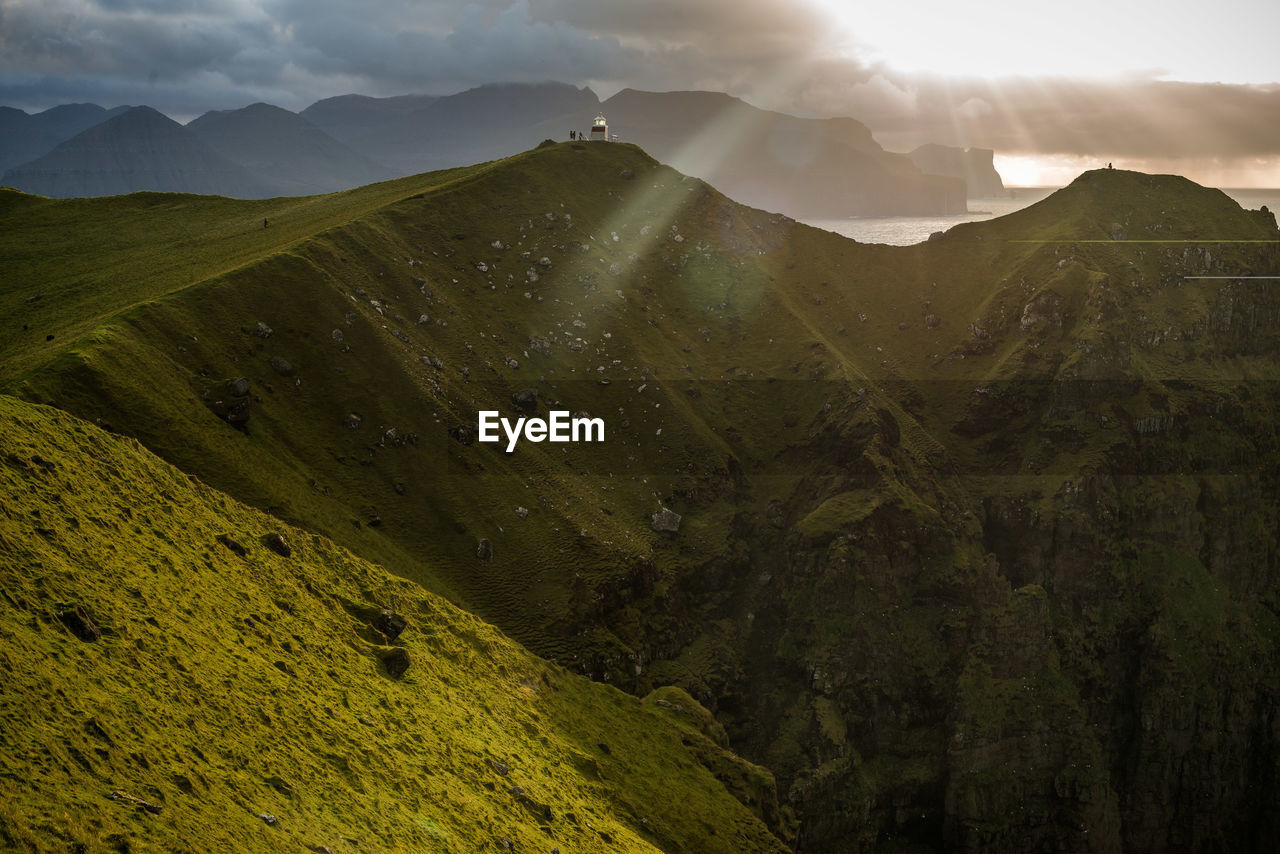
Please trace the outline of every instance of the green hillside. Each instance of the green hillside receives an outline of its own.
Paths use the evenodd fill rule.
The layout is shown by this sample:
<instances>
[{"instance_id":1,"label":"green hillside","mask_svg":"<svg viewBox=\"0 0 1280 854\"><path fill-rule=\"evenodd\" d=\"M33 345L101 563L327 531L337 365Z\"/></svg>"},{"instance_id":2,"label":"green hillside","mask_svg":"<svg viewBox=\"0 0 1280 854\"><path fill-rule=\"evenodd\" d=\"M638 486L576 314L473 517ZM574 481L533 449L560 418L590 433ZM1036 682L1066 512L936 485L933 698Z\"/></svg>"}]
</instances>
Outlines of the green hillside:
<instances>
[{"instance_id":1,"label":"green hillside","mask_svg":"<svg viewBox=\"0 0 1280 854\"><path fill-rule=\"evenodd\" d=\"M549 666L477 619L329 542L238 504L159 460L144 449L60 412L1 397L0 523L0 669L0 846L6 850L439 851L784 851L753 810L779 820L771 775L729 754L705 734L704 713L686 695L639 700ZM379 631L386 608L408 623L397 637Z\"/></svg>"},{"instance_id":2,"label":"green hillside","mask_svg":"<svg viewBox=\"0 0 1280 854\"><path fill-rule=\"evenodd\" d=\"M423 175L332 196L256 202L160 195L61 201L7 195L0 234L5 334L0 388L104 425L227 494L442 595L553 663L640 696L675 685L712 712L735 751L770 770L798 823L796 850L1246 849L1280 830L1280 746L1269 711L1278 701L1276 495L1280 301L1262 275L1280 275L1276 220L1177 177L1095 170L1032 208L910 247L868 246L737 204L627 145L551 144L462 172ZM554 407L605 419L606 442L590 445L521 444L512 454L473 441L478 409L527 414L532 391L540 414ZM201 240L177 222L201 222Z\"/></svg>"}]
</instances>

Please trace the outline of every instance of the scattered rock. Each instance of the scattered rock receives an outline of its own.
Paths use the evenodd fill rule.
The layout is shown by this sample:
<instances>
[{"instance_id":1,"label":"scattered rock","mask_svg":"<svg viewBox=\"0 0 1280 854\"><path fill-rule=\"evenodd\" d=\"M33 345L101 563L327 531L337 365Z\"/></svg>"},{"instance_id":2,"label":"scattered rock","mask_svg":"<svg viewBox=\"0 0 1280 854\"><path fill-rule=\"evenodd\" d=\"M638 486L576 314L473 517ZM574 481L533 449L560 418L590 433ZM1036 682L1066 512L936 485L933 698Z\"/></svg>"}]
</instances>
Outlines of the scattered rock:
<instances>
[{"instance_id":1,"label":"scattered rock","mask_svg":"<svg viewBox=\"0 0 1280 854\"><path fill-rule=\"evenodd\" d=\"M537 411L538 392L534 389L524 389L513 394L511 398L514 405L523 412L533 413Z\"/></svg>"},{"instance_id":2,"label":"scattered rock","mask_svg":"<svg viewBox=\"0 0 1280 854\"><path fill-rule=\"evenodd\" d=\"M432 367L438 370L443 370L445 364L438 357L432 356L424 355L420 357L420 362L425 365Z\"/></svg>"},{"instance_id":3,"label":"scattered rock","mask_svg":"<svg viewBox=\"0 0 1280 854\"><path fill-rule=\"evenodd\" d=\"M529 511L528 509L522 506L517 506L514 511L516 516L522 519L527 518Z\"/></svg>"},{"instance_id":4,"label":"scattered rock","mask_svg":"<svg viewBox=\"0 0 1280 854\"><path fill-rule=\"evenodd\" d=\"M109 798L114 801L133 805L145 811L154 815L159 815L161 811L161 806L121 791L117 790L110 793Z\"/></svg>"},{"instance_id":5,"label":"scattered rock","mask_svg":"<svg viewBox=\"0 0 1280 854\"><path fill-rule=\"evenodd\" d=\"M95 642L101 638L101 631L83 606L77 605L65 605L58 609L57 617L76 637L85 642Z\"/></svg>"},{"instance_id":6,"label":"scattered rock","mask_svg":"<svg viewBox=\"0 0 1280 854\"><path fill-rule=\"evenodd\" d=\"M483 538L478 541L476 553L478 559L485 562L491 562L493 557L493 546L491 541L487 538Z\"/></svg>"},{"instance_id":7,"label":"scattered rock","mask_svg":"<svg viewBox=\"0 0 1280 854\"><path fill-rule=\"evenodd\" d=\"M374 622L375 627L390 640L394 641L407 627L407 621L405 617L391 610L383 609Z\"/></svg>"},{"instance_id":8,"label":"scattered rock","mask_svg":"<svg viewBox=\"0 0 1280 854\"><path fill-rule=\"evenodd\" d=\"M537 336L531 336L529 339L529 348L535 352L547 356L551 356L551 342L545 338Z\"/></svg>"},{"instance_id":9,"label":"scattered rock","mask_svg":"<svg viewBox=\"0 0 1280 854\"><path fill-rule=\"evenodd\" d=\"M387 673L391 678L399 679L410 667L410 658L406 648L394 647L379 656Z\"/></svg>"},{"instance_id":10,"label":"scattered rock","mask_svg":"<svg viewBox=\"0 0 1280 854\"><path fill-rule=\"evenodd\" d=\"M246 377L240 377L235 379L227 381L226 386L227 391L232 397L239 398L243 398L248 396L251 390L251 383Z\"/></svg>"},{"instance_id":11,"label":"scattered rock","mask_svg":"<svg viewBox=\"0 0 1280 854\"><path fill-rule=\"evenodd\" d=\"M273 334L273 330L266 323L259 321L256 327L255 334L259 337L265 339L269 338Z\"/></svg>"},{"instance_id":12,"label":"scattered rock","mask_svg":"<svg viewBox=\"0 0 1280 854\"><path fill-rule=\"evenodd\" d=\"M656 532L667 534L673 534L678 533L682 518L679 514L667 508L663 507L657 512L651 515L651 528Z\"/></svg>"},{"instance_id":13,"label":"scattered rock","mask_svg":"<svg viewBox=\"0 0 1280 854\"><path fill-rule=\"evenodd\" d=\"M403 343L411 344L412 342L408 335L399 329L392 330L392 335Z\"/></svg>"},{"instance_id":14,"label":"scattered rock","mask_svg":"<svg viewBox=\"0 0 1280 854\"><path fill-rule=\"evenodd\" d=\"M279 555L288 559L292 554L292 550L279 532L273 532L266 535L263 541L267 548Z\"/></svg>"},{"instance_id":15,"label":"scattered rock","mask_svg":"<svg viewBox=\"0 0 1280 854\"><path fill-rule=\"evenodd\" d=\"M247 554L247 549L226 533L217 535L217 541L238 556L244 558Z\"/></svg>"}]
</instances>

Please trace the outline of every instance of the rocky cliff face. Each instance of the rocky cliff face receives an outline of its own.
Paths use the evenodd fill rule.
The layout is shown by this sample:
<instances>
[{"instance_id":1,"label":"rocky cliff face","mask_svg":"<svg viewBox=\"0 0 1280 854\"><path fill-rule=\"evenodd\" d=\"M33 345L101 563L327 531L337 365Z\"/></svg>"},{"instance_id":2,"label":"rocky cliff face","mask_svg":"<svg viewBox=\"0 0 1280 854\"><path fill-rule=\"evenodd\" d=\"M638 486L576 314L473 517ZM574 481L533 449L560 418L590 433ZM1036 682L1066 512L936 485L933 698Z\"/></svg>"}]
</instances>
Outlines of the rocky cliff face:
<instances>
[{"instance_id":1,"label":"rocky cliff face","mask_svg":"<svg viewBox=\"0 0 1280 854\"><path fill-rule=\"evenodd\" d=\"M969 198L991 198L1006 196L1006 191L1002 179L993 166L994 151L990 149L976 148L965 149L934 144L927 144L914 149L907 156L921 171L930 174L947 176L964 180Z\"/></svg>"},{"instance_id":2,"label":"rocky cliff face","mask_svg":"<svg viewBox=\"0 0 1280 854\"><path fill-rule=\"evenodd\" d=\"M1279 830L1277 488L1277 302L1255 275L1280 275L1275 219L1180 179L1116 171L1089 173L1042 204L911 248L865 246L736 204L628 147L562 144L431 186L406 187L400 199L233 271L124 313L12 387L129 432L190 472L457 599L542 656L636 694L676 685L714 713L733 747L777 776L779 806L747 780L740 789L778 829L795 826L797 851L1261 850ZM477 408L517 412L555 407L605 416L609 440L598 446L523 445L512 455L473 440ZM207 405L239 377L249 383L249 420L231 426Z\"/></svg>"}]
</instances>

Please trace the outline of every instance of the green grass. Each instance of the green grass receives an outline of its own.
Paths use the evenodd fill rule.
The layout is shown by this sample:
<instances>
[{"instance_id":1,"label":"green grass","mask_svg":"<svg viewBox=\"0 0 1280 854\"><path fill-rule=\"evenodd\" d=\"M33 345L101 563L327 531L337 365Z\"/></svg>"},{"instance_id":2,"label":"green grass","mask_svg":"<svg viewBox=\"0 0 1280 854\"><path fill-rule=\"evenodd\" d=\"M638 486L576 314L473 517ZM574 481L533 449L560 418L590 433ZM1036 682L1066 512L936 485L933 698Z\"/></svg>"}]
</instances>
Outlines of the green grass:
<instances>
[{"instance_id":1,"label":"green grass","mask_svg":"<svg viewBox=\"0 0 1280 854\"><path fill-rule=\"evenodd\" d=\"M135 444L53 410L0 397L3 595L0 599L0 721L0 839L7 850L64 851L80 843L90 850L303 850L306 846L385 851L471 851L495 849L505 837L520 850L558 847L563 851L783 851L785 846L715 777L726 767L748 767L704 736L688 746L689 734L707 726L672 720L669 711L565 672L531 655L479 620L331 543L240 504L177 471ZM394 644L408 651L412 666L401 679L391 679L378 659L390 646L361 616L384 606L406 616L409 627ZM78 640L58 619L72 606L85 609L103 633L95 643ZM294 551L288 559L269 551L260 538L280 532ZM157 815L108 797L117 790L159 806ZM241 558L216 539L226 533L248 550ZM753 769L759 787L773 786L767 771ZM707 715L686 697L687 714ZM258 814L278 817L271 827Z\"/></svg>"},{"instance_id":2,"label":"green grass","mask_svg":"<svg viewBox=\"0 0 1280 854\"><path fill-rule=\"evenodd\" d=\"M946 798L963 794L962 821L977 848L1032 828L1089 827L1102 844L1120 843L1112 801L1094 772L1075 777L1063 757L1077 748L1120 768L1130 748L1090 734L1133 727L1128 673L1206 679L1196 705L1153 691L1160 714L1222 722L1236 755L1252 718L1222 716L1210 697L1225 692L1266 708L1272 679L1200 648L1272 625L1274 547L1277 306L1267 289L1182 276L1276 269L1275 227L1217 193L1171 177L1099 171L1012 217L954 228L943 239L912 247L867 246L736 204L627 147L561 144L459 172L427 175L317 199L252 202L167 196L55 201L5 195L0 236L4 338L0 387L100 423L230 496L453 601L551 663L640 695L681 691L703 703L739 751L778 773L780 793L749 762L703 750L717 732L650 701L642 707L678 726L704 765L775 828L789 828L791 803L815 847L942 843ZM512 411L511 393L531 387L548 403L606 418L603 446L522 445L513 456L449 438L482 407ZM961 720L977 757L1002 758L1006 738L1044 741L1044 751L1010 755L1018 773L949 752ZM235 430L212 411L236 377L252 382L248 429ZM1204 760L1201 778L1225 815L1245 788L1220 780ZM449 809L413 813L424 838L454 838ZM648 519L661 506L684 516L675 538L652 532ZM1010 819L1009 803L1061 786L1064 793ZM1178 583L1148 584L1167 549ZM1144 777L1108 782L1157 801ZM1133 742L1159 756L1174 750L1155 735ZM962 768L981 784L950 791ZM481 537L493 543L492 562L476 559Z\"/></svg>"}]
</instances>

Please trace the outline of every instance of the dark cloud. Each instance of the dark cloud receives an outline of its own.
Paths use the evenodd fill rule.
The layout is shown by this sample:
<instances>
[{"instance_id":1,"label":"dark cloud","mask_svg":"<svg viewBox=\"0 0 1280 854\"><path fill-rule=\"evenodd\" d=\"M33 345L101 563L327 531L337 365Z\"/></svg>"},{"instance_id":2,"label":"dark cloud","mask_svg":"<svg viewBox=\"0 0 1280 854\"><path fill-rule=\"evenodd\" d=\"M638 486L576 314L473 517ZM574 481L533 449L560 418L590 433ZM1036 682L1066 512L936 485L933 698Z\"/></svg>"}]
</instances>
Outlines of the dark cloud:
<instances>
[{"instance_id":1,"label":"dark cloud","mask_svg":"<svg viewBox=\"0 0 1280 854\"><path fill-rule=\"evenodd\" d=\"M383 95L416 92L446 93L489 82L561 81L591 85L605 97L623 86L652 89L719 88L758 105L808 115L852 115L872 127L885 146L901 151L929 141L1023 152L1158 158L1280 158L1280 87L1168 82L1147 74L1121 81L1062 79L965 79L899 74L837 51L828 20L809 4L772 0L488 0L461 3L450 0L10 0L0 3L0 102L33 110L68 101L147 103L179 117L266 100L296 110L321 97L349 92Z\"/></svg>"}]
</instances>

